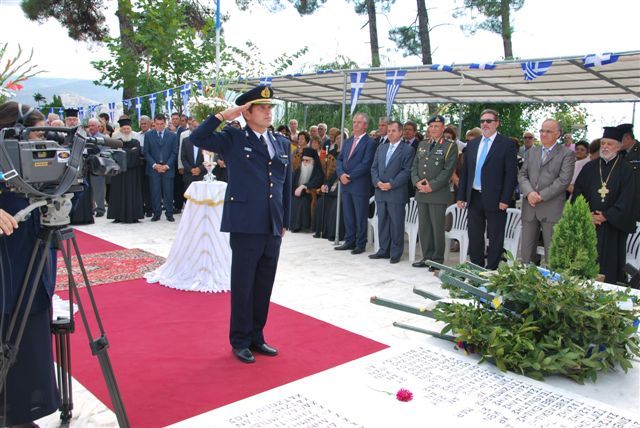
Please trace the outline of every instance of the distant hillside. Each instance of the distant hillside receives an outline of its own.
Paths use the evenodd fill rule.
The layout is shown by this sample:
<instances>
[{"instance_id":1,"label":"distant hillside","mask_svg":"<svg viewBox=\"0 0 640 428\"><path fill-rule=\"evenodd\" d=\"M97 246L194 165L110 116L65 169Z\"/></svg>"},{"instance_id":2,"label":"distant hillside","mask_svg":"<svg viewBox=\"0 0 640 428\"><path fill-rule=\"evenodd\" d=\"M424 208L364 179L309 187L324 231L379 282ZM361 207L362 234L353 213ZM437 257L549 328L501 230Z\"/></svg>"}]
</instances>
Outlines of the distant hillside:
<instances>
[{"instance_id":1,"label":"distant hillside","mask_svg":"<svg viewBox=\"0 0 640 428\"><path fill-rule=\"evenodd\" d=\"M24 88L15 95L17 95L13 100L24 103L30 104L34 104L33 95L38 92L47 98L47 101L51 101L53 95L61 95L64 104L74 104L79 105L98 104L107 103L113 101L120 101L122 96L122 90L115 90L100 86L94 85L91 80L55 78L34 77L24 82Z\"/></svg>"}]
</instances>

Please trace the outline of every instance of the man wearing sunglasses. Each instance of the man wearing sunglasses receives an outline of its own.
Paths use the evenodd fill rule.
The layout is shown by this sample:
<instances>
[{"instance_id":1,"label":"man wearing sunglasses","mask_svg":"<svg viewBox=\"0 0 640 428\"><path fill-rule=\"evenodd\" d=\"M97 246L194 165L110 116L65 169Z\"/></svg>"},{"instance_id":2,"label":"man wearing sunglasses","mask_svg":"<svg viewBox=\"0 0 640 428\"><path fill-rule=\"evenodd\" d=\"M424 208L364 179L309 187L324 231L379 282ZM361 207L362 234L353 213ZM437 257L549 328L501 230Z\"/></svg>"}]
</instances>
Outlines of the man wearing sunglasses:
<instances>
[{"instance_id":1,"label":"man wearing sunglasses","mask_svg":"<svg viewBox=\"0 0 640 428\"><path fill-rule=\"evenodd\" d=\"M494 270L498 267L502 254L506 221L506 210L509 205L517 180L517 170L516 147L512 141L497 132L500 123L498 112L486 108L480 116L481 137L470 141L464 153L464 162L461 172L457 197L458 208L468 208L468 217L469 255L472 263ZM485 230L489 241L489 247L485 257Z\"/></svg>"}]
</instances>

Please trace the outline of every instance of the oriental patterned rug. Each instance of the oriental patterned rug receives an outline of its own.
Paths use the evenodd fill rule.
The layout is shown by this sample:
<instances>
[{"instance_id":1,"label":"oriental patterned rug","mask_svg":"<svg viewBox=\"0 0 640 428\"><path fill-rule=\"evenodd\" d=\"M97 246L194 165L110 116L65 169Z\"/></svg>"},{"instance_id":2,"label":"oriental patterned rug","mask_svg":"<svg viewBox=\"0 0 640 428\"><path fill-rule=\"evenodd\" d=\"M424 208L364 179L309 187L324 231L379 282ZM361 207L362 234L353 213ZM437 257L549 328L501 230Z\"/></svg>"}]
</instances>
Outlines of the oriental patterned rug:
<instances>
[{"instance_id":1,"label":"oriental patterned rug","mask_svg":"<svg viewBox=\"0 0 640 428\"><path fill-rule=\"evenodd\" d=\"M112 251L81 255L91 286L142 278L146 272L153 271L164 263L164 258L139 249L124 249ZM67 275L63 259L59 257L57 263L57 274L56 287L57 291L68 289ZM79 287L84 287L84 281L75 255L72 259L72 269L75 280Z\"/></svg>"}]
</instances>

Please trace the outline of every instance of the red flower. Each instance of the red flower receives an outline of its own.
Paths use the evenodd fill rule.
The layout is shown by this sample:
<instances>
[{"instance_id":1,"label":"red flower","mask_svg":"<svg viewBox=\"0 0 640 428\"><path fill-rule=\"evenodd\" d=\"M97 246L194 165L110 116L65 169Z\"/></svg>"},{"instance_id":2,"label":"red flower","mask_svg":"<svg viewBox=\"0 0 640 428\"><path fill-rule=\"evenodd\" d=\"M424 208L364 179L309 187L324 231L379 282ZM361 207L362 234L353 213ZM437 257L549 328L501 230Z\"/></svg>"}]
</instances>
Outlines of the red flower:
<instances>
[{"instance_id":1,"label":"red flower","mask_svg":"<svg viewBox=\"0 0 640 428\"><path fill-rule=\"evenodd\" d=\"M6 88L10 90L21 91L19 90L23 89L23 86L19 84L12 81L10 81L6 84Z\"/></svg>"},{"instance_id":2,"label":"red flower","mask_svg":"<svg viewBox=\"0 0 640 428\"><path fill-rule=\"evenodd\" d=\"M401 388L396 394L397 401L398 400L404 402L408 402L412 400L413 398L413 393L407 389L403 388Z\"/></svg>"}]
</instances>

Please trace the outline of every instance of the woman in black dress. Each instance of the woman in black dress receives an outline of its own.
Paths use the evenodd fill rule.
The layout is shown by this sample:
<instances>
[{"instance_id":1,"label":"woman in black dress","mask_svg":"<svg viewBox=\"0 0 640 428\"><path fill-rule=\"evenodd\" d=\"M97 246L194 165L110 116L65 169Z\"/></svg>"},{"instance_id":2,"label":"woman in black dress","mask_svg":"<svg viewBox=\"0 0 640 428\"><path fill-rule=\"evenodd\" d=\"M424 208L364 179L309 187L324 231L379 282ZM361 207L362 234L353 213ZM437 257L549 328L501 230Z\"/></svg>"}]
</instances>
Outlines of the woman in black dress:
<instances>
[{"instance_id":1,"label":"woman in black dress","mask_svg":"<svg viewBox=\"0 0 640 428\"><path fill-rule=\"evenodd\" d=\"M127 165L126 171L111 177L111 184L107 217L117 223L135 223L144 217L144 211L140 180L142 179L142 174L140 170L141 164L141 149L139 141L133 136L131 125L131 120L127 118L118 120L120 128L115 137L123 141L123 149L126 153Z\"/></svg>"}]
</instances>

